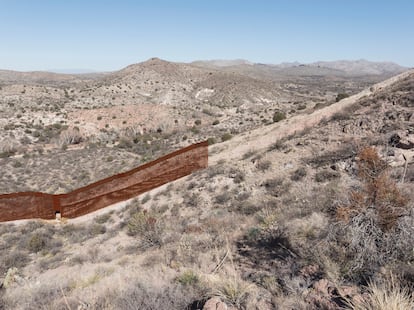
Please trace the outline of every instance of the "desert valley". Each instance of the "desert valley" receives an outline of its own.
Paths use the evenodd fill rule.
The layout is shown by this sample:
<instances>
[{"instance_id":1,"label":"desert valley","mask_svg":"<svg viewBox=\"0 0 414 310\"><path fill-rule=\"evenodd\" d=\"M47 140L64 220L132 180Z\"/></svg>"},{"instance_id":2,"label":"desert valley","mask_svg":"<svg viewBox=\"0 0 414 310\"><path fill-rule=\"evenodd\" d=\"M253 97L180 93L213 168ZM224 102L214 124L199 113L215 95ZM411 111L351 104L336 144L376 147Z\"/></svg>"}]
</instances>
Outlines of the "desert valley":
<instances>
[{"instance_id":1,"label":"desert valley","mask_svg":"<svg viewBox=\"0 0 414 310\"><path fill-rule=\"evenodd\" d=\"M205 140L209 142L208 167L132 199L75 219L47 220L34 219L0 223L0 309L385 309L414 309L414 70L393 63L358 61L268 64L254 63L243 60L216 60L181 63L152 58L117 71L73 74L0 70L0 194L34 191L52 194L62 194L149 162L178 149ZM396 308L383 307L385 300L395 301Z\"/></svg>"}]
</instances>

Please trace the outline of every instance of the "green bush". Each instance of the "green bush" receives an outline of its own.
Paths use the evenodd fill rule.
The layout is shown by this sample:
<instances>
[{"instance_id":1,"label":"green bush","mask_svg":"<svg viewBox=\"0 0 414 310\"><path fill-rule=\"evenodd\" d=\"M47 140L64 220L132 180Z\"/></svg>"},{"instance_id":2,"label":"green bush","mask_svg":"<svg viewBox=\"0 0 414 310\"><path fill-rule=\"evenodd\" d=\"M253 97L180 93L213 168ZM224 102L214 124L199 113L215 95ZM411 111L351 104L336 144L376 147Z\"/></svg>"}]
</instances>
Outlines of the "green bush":
<instances>
[{"instance_id":1,"label":"green bush","mask_svg":"<svg viewBox=\"0 0 414 310\"><path fill-rule=\"evenodd\" d=\"M345 93L339 93L336 97L335 101L338 102L341 100L346 98L350 96L349 95Z\"/></svg>"},{"instance_id":2,"label":"green bush","mask_svg":"<svg viewBox=\"0 0 414 310\"><path fill-rule=\"evenodd\" d=\"M215 138L213 137L211 137L207 139L208 145L212 145L216 143Z\"/></svg>"},{"instance_id":3,"label":"green bush","mask_svg":"<svg viewBox=\"0 0 414 310\"><path fill-rule=\"evenodd\" d=\"M230 140L232 137L232 135L230 133L226 133L222 135L221 138L222 142Z\"/></svg>"},{"instance_id":4,"label":"green bush","mask_svg":"<svg viewBox=\"0 0 414 310\"><path fill-rule=\"evenodd\" d=\"M286 117L286 116L283 112L279 111L278 111L274 113L273 118L273 122L278 122L285 119Z\"/></svg>"}]
</instances>

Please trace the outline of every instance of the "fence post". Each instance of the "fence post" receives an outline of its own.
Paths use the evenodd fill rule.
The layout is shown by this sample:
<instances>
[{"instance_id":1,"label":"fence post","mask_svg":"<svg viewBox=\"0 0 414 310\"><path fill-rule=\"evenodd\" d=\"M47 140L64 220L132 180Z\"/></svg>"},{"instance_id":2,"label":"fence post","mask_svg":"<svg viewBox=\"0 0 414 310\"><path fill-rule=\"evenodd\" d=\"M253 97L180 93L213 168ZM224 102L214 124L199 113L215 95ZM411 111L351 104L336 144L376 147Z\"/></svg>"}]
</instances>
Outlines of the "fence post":
<instances>
[{"instance_id":1,"label":"fence post","mask_svg":"<svg viewBox=\"0 0 414 310\"><path fill-rule=\"evenodd\" d=\"M62 209L60 201L60 195L55 194L54 196L53 194L53 208L55 213L55 217L57 218L60 217L60 219L63 215Z\"/></svg>"}]
</instances>

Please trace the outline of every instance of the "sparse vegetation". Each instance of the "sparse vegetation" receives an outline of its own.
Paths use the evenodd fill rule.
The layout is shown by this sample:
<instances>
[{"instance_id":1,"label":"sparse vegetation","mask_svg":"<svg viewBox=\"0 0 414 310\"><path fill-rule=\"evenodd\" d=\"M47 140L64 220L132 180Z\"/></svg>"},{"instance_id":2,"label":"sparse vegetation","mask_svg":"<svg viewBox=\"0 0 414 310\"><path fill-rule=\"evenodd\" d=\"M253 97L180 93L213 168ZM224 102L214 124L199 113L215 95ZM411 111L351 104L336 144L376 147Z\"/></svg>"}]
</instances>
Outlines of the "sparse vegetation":
<instances>
[{"instance_id":1,"label":"sparse vegetation","mask_svg":"<svg viewBox=\"0 0 414 310\"><path fill-rule=\"evenodd\" d=\"M307 172L305 168L303 167L301 167L294 171L290 178L291 178L292 181L299 181L304 178L307 174Z\"/></svg>"},{"instance_id":2,"label":"sparse vegetation","mask_svg":"<svg viewBox=\"0 0 414 310\"><path fill-rule=\"evenodd\" d=\"M60 222L39 220L15 223L0 223L0 275L9 274L10 286L0 289L0 309L24 309L34 304L40 309L200 309L209 299L242 309L337 309L344 307L359 309L406 309L412 304L414 254L413 171L409 156L406 167L402 155L410 152L411 127L412 76L386 87L373 87L373 93L348 106L353 98L335 106L337 91L353 95L374 82L373 77L353 78L339 76L332 80L323 75L278 77L277 86L257 76L253 79L239 72L235 73L191 67L182 79L180 74L164 79L162 75L180 69L181 63L173 66L160 60L152 60L117 73L116 83L109 74L104 80L97 75L92 81L78 75L76 83L62 82L47 86L42 80L23 87L19 81L1 83L0 100L5 108L1 112L0 163L3 168L0 183L3 192L26 191L65 192L130 169L178 148L207 139L210 143L229 141L210 147L209 168L178 180L168 187L147 193L126 204L122 203L111 211L76 220L63 218ZM324 120L314 123L311 108L333 105L319 114ZM298 114L301 120L269 124ZM151 94L151 102L164 102L168 97L168 104L146 103L145 93ZM315 70L299 67L294 70Z\"/></svg>"},{"instance_id":3,"label":"sparse vegetation","mask_svg":"<svg viewBox=\"0 0 414 310\"><path fill-rule=\"evenodd\" d=\"M163 230L164 225L161 220L154 214L139 210L131 214L127 224L127 231L128 235L138 237L141 247L148 248L154 246L159 246L162 244Z\"/></svg>"},{"instance_id":4,"label":"sparse vegetation","mask_svg":"<svg viewBox=\"0 0 414 310\"><path fill-rule=\"evenodd\" d=\"M224 142L230 140L232 137L233 136L229 133L225 133L227 134L223 134L221 137L222 142Z\"/></svg>"},{"instance_id":5,"label":"sparse vegetation","mask_svg":"<svg viewBox=\"0 0 414 310\"><path fill-rule=\"evenodd\" d=\"M336 96L335 100L336 102L340 102L339 101L348 97L349 97L349 95L345 93L340 93Z\"/></svg>"},{"instance_id":6,"label":"sparse vegetation","mask_svg":"<svg viewBox=\"0 0 414 310\"><path fill-rule=\"evenodd\" d=\"M268 170L272 165L271 161L269 160L260 160L257 165L257 167L260 171L264 172Z\"/></svg>"},{"instance_id":7,"label":"sparse vegetation","mask_svg":"<svg viewBox=\"0 0 414 310\"><path fill-rule=\"evenodd\" d=\"M273 122L278 122L285 119L286 117L286 115L282 112L278 111L274 113L273 118Z\"/></svg>"}]
</instances>

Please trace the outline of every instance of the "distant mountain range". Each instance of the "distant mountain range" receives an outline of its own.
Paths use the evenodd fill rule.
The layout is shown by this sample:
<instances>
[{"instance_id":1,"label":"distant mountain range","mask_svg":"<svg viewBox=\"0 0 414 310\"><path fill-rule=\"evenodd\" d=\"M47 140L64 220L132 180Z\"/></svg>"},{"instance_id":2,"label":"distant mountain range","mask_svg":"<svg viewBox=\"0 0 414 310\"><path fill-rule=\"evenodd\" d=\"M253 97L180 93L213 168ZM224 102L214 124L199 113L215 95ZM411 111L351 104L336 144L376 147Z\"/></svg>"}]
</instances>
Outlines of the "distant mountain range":
<instances>
[{"instance_id":1,"label":"distant mountain range","mask_svg":"<svg viewBox=\"0 0 414 310\"><path fill-rule=\"evenodd\" d=\"M273 64L253 63L246 60L236 59L238 60L218 60L196 61L191 64L203 67L228 68L227 69L246 71L252 71L256 70L261 71L270 71L288 74L298 75L307 74L326 75L324 74L343 75L357 76L364 75L394 75L409 69L392 62L373 62L361 59L361 60L320 61L307 64L296 62L286 62L279 64Z\"/></svg>"},{"instance_id":2,"label":"distant mountain range","mask_svg":"<svg viewBox=\"0 0 414 310\"><path fill-rule=\"evenodd\" d=\"M312 75L360 76L367 75L378 75L393 76L409 69L392 62L374 62L362 59L356 60L320 61L306 64L298 62L284 62L279 64L257 63L242 59L227 60L221 59L215 59L213 60L200 60L189 63L180 63L164 61L162 62L167 63L202 68L209 68L218 70L229 71L236 73L249 75L255 77L273 77L281 75L297 75L301 76ZM106 75L112 72L100 72L88 69L51 69L47 71L39 71L23 72L8 70L0 70L0 80L12 77L17 79L21 78L26 79L33 75L44 78L50 79L69 80L80 77L85 78L94 78L97 76ZM152 58L148 61L154 60L159 58Z\"/></svg>"}]
</instances>

